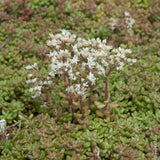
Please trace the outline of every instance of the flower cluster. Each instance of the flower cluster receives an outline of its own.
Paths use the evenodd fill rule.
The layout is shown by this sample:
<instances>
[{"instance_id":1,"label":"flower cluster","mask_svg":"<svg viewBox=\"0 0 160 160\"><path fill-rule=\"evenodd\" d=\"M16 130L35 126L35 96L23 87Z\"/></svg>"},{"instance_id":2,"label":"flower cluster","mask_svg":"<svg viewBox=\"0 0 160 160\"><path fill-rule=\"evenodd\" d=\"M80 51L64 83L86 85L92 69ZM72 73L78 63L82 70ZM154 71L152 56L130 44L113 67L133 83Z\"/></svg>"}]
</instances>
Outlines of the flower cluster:
<instances>
[{"instance_id":1,"label":"flower cluster","mask_svg":"<svg viewBox=\"0 0 160 160\"><path fill-rule=\"evenodd\" d=\"M135 19L132 18L129 12L124 12L125 17L124 20L125 23L128 30L129 29L130 30L135 22Z\"/></svg>"},{"instance_id":2,"label":"flower cluster","mask_svg":"<svg viewBox=\"0 0 160 160\"><path fill-rule=\"evenodd\" d=\"M106 94L105 98L108 99L108 88L107 90L108 84L108 77L110 73L113 69L122 70L126 64L132 64L136 62L136 59L129 58L132 52L130 49L126 49L120 48L114 49L113 47L106 44L106 40L100 40L99 38L95 39L88 39L80 38L66 30L61 30L61 33L55 34L57 35L50 34L50 40L47 41L47 45L54 49L48 55L51 60L50 68L51 70L48 76L48 81L45 81L45 84L48 84L52 83L49 77L53 78L57 75L61 77L64 81L66 94L68 98L70 106L76 98L74 97L79 97L79 101L81 108L82 113L82 101L83 97L87 94L89 95L89 104L90 106L92 101L91 97L92 95L93 87L96 83L97 79L103 76L105 79L106 84L105 93ZM32 97L35 98L41 95L41 89L44 82L39 81L35 78L27 81L27 83L34 83L37 85L29 90L31 91L35 91L35 95ZM28 71L34 69L38 70L37 64L33 64L35 65L25 67ZM31 74L27 75L31 78L32 76Z\"/></svg>"},{"instance_id":3,"label":"flower cluster","mask_svg":"<svg viewBox=\"0 0 160 160\"><path fill-rule=\"evenodd\" d=\"M24 68L28 71L26 72L29 72L28 77L29 79L25 82L28 84L34 84L34 87L30 88L29 90L30 92L34 92L35 94L31 97L34 99L40 97L42 92L41 92L43 85L46 85L49 84L49 86L52 82L50 78L51 77L47 77L46 81L45 79L44 81L43 77L40 72L38 67L37 63L32 64L34 65L29 65ZM29 73L32 72L35 71L37 74L38 72L38 77L41 77L39 78L35 78L34 76L36 75Z\"/></svg>"},{"instance_id":4,"label":"flower cluster","mask_svg":"<svg viewBox=\"0 0 160 160\"><path fill-rule=\"evenodd\" d=\"M51 40L47 41L48 46L54 47L54 51L48 55L51 59L51 66L50 64L51 69L50 76L54 77L56 75L62 76L65 84L65 88L69 98L71 98L75 95L82 97L87 93L89 93L89 98L91 102L92 88L96 84L96 80L100 77L98 75L103 76L107 79L110 73L113 69L122 70L126 64L132 64L136 62L136 59L127 58L133 53L130 49L126 49L120 48L114 49L112 46L106 45L106 40L100 40L99 38L95 39L90 39L88 40L83 38L77 37L73 34L73 35L69 32L65 30L62 30L61 33L55 35L51 34L50 36ZM107 92L107 88L106 90L105 92Z\"/></svg>"},{"instance_id":5,"label":"flower cluster","mask_svg":"<svg viewBox=\"0 0 160 160\"><path fill-rule=\"evenodd\" d=\"M123 19L117 18L110 18L110 26L112 30L115 30L116 28L121 29L122 28L126 28L128 32L129 31L131 30L134 23L135 23L135 19L132 18L130 14L130 13L125 11L124 14L124 18Z\"/></svg>"}]
</instances>

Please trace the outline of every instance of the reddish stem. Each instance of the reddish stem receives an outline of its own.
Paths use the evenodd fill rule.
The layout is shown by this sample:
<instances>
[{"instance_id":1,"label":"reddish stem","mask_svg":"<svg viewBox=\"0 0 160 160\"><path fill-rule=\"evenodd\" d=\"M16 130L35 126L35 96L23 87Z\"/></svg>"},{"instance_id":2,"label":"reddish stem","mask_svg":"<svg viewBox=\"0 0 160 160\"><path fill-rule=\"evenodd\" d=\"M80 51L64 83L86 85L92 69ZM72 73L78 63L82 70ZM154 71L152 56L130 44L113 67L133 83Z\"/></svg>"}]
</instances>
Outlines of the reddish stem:
<instances>
[{"instance_id":1,"label":"reddish stem","mask_svg":"<svg viewBox=\"0 0 160 160\"><path fill-rule=\"evenodd\" d=\"M91 82L89 82L90 91L88 92L90 93L89 98L89 106L91 106L92 102L92 89L93 91Z\"/></svg>"},{"instance_id":2,"label":"reddish stem","mask_svg":"<svg viewBox=\"0 0 160 160\"><path fill-rule=\"evenodd\" d=\"M82 115L82 117L84 117L83 108L82 100L82 96L80 96L80 111ZM81 76L79 79L80 87L82 87L82 85Z\"/></svg>"},{"instance_id":3,"label":"reddish stem","mask_svg":"<svg viewBox=\"0 0 160 160\"><path fill-rule=\"evenodd\" d=\"M106 73L105 80L105 99L107 102L108 98L108 75Z\"/></svg>"},{"instance_id":4,"label":"reddish stem","mask_svg":"<svg viewBox=\"0 0 160 160\"><path fill-rule=\"evenodd\" d=\"M74 120L74 115L73 102L73 94L72 93L68 93L67 91L68 102L71 109L72 115L72 123ZM63 72L63 77L65 85L66 90L67 88L67 87L71 85L71 83L68 77L68 85L67 82L67 78L64 70Z\"/></svg>"}]
</instances>

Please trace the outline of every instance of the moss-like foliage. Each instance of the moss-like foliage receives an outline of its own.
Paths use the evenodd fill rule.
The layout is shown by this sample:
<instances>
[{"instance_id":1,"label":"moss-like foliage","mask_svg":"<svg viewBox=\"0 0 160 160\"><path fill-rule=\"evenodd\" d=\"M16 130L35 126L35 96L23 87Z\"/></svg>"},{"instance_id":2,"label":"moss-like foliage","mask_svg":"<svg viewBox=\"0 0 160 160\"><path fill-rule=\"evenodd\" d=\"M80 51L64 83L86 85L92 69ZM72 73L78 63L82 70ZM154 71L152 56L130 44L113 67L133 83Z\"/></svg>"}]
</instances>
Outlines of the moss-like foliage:
<instances>
[{"instance_id":1,"label":"moss-like foliage","mask_svg":"<svg viewBox=\"0 0 160 160\"><path fill-rule=\"evenodd\" d=\"M150 112L144 113L140 113L136 112L131 116L124 116L119 115L115 121L111 122L107 118L101 121L94 115L88 117L85 121L81 121L77 124L70 123L71 115L63 114L63 119L61 116L59 119L55 118L51 118L47 115L42 114L32 119L32 117L23 121L19 122L19 124L10 136L9 140L1 142L1 148L0 146L1 155L1 159L42 159L86 159L120 159L118 158L127 159L151 159L155 156L151 153L154 151L154 145L157 136L158 145L159 147L160 134L160 130L158 127L158 123L153 120L160 116L160 111L155 116ZM159 152L157 152L157 156L159 156Z\"/></svg>"}]
</instances>

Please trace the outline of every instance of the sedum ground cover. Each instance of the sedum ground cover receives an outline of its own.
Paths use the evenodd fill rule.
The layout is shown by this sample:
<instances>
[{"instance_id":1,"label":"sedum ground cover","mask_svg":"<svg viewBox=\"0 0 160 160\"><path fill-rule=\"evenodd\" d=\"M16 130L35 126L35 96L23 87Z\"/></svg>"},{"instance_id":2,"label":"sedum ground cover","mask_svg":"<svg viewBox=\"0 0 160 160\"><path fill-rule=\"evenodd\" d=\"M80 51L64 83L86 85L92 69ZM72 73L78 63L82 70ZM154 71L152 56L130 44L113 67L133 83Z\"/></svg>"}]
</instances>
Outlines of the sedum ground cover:
<instances>
[{"instance_id":1,"label":"sedum ground cover","mask_svg":"<svg viewBox=\"0 0 160 160\"><path fill-rule=\"evenodd\" d=\"M146 159L159 159L160 155L160 82L159 78L160 68L160 53L159 49L160 35L160 0L114 0L110 1L100 0L66 0L45 0L41 1L37 0L4 0L0 2L0 91L0 120L6 119L5 129L2 125L4 121L0 121L0 159L16 159L20 160L25 159L82 159L105 159L122 159L126 160L135 159L139 160ZM65 29L78 36L87 39L98 38L107 40L107 45L111 45L116 48L120 47L124 49L130 48L132 51L132 56L138 60L132 65L126 65L123 70L119 71L114 70L108 78L109 102L111 107L106 112L100 107L103 103L105 99L104 86L104 78L99 78L96 83L97 87L92 95L92 100L93 104L90 112L86 108L85 117L80 117L82 116L76 107L75 116L76 120L72 122L72 115L65 98L64 89L64 84L61 78L56 75L54 84L43 89L41 98L32 99L33 93L28 91L32 86L26 82L28 79L28 73L25 68L26 66L37 63L39 70L45 77L49 71L50 60L47 55L50 51L47 42L50 33L58 33L61 29Z\"/></svg>"}]
</instances>

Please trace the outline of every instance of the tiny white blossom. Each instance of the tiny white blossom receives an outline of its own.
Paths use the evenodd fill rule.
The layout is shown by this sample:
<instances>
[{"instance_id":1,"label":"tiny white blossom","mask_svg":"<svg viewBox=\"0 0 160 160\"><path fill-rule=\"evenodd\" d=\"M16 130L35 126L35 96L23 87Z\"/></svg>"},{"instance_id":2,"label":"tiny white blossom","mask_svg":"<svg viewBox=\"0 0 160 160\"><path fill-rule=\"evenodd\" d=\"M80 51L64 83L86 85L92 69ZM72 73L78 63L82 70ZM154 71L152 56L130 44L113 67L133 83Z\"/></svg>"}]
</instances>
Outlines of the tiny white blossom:
<instances>
[{"instance_id":1,"label":"tiny white blossom","mask_svg":"<svg viewBox=\"0 0 160 160\"><path fill-rule=\"evenodd\" d=\"M32 77L33 75L32 74L28 74L28 77Z\"/></svg>"},{"instance_id":2,"label":"tiny white blossom","mask_svg":"<svg viewBox=\"0 0 160 160\"><path fill-rule=\"evenodd\" d=\"M78 50L78 47L76 43L73 47L72 45L73 50L76 54L80 54Z\"/></svg>"},{"instance_id":3,"label":"tiny white blossom","mask_svg":"<svg viewBox=\"0 0 160 160\"><path fill-rule=\"evenodd\" d=\"M40 91L42 87L43 86L37 86L33 88L35 89L33 90L37 90Z\"/></svg>"},{"instance_id":4,"label":"tiny white blossom","mask_svg":"<svg viewBox=\"0 0 160 160\"><path fill-rule=\"evenodd\" d=\"M87 77L92 83L92 85L95 85L95 81L96 79L94 75L93 73L92 75L91 71Z\"/></svg>"},{"instance_id":5,"label":"tiny white blossom","mask_svg":"<svg viewBox=\"0 0 160 160\"><path fill-rule=\"evenodd\" d=\"M34 96L31 97L34 99L40 97L41 93L39 90L38 92L36 92Z\"/></svg>"},{"instance_id":6,"label":"tiny white blossom","mask_svg":"<svg viewBox=\"0 0 160 160\"><path fill-rule=\"evenodd\" d=\"M34 90L35 89L31 88L30 87L29 92L33 92Z\"/></svg>"},{"instance_id":7,"label":"tiny white blossom","mask_svg":"<svg viewBox=\"0 0 160 160\"><path fill-rule=\"evenodd\" d=\"M105 75L105 70L102 66L97 63L96 66L98 70L98 74L101 75Z\"/></svg>"},{"instance_id":8,"label":"tiny white blossom","mask_svg":"<svg viewBox=\"0 0 160 160\"><path fill-rule=\"evenodd\" d=\"M66 89L67 92L74 93L75 95L75 91L73 86L68 86Z\"/></svg>"},{"instance_id":9,"label":"tiny white blossom","mask_svg":"<svg viewBox=\"0 0 160 160\"><path fill-rule=\"evenodd\" d=\"M47 54L48 57L52 57L52 56L56 55L57 52L55 51L53 52L49 52L51 53Z\"/></svg>"},{"instance_id":10,"label":"tiny white blossom","mask_svg":"<svg viewBox=\"0 0 160 160\"><path fill-rule=\"evenodd\" d=\"M29 65L24 68L27 70L31 70L29 69L37 68L37 63L32 64L34 65Z\"/></svg>"},{"instance_id":11,"label":"tiny white blossom","mask_svg":"<svg viewBox=\"0 0 160 160\"><path fill-rule=\"evenodd\" d=\"M37 80L37 78L35 78L30 81L33 83L35 83Z\"/></svg>"},{"instance_id":12,"label":"tiny white blossom","mask_svg":"<svg viewBox=\"0 0 160 160\"><path fill-rule=\"evenodd\" d=\"M132 59L132 62L135 63L138 61L136 59Z\"/></svg>"},{"instance_id":13,"label":"tiny white blossom","mask_svg":"<svg viewBox=\"0 0 160 160\"><path fill-rule=\"evenodd\" d=\"M60 69L64 66L64 63L62 61L58 63L55 67L57 67L57 69ZM56 71L56 68L54 68L55 69Z\"/></svg>"},{"instance_id":14,"label":"tiny white blossom","mask_svg":"<svg viewBox=\"0 0 160 160\"><path fill-rule=\"evenodd\" d=\"M74 75L71 67L70 70L68 72L69 78L73 80L76 80L77 79Z\"/></svg>"},{"instance_id":15,"label":"tiny white blossom","mask_svg":"<svg viewBox=\"0 0 160 160\"><path fill-rule=\"evenodd\" d=\"M79 62L78 57L79 56L74 56L71 60L72 65L73 64L77 64Z\"/></svg>"},{"instance_id":16,"label":"tiny white blossom","mask_svg":"<svg viewBox=\"0 0 160 160\"><path fill-rule=\"evenodd\" d=\"M130 17L130 13L125 11L124 13L126 17L127 16Z\"/></svg>"},{"instance_id":17,"label":"tiny white blossom","mask_svg":"<svg viewBox=\"0 0 160 160\"><path fill-rule=\"evenodd\" d=\"M88 62L87 64L90 69L91 69L95 66L96 62L95 64L95 58L94 58L90 56L90 57L87 58Z\"/></svg>"},{"instance_id":18,"label":"tiny white blossom","mask_svg":"<svg viewBox=\"0 0 160 160\"><path fill-rule=\"evenodd\" d=\"M35 83L37 80L37 78L33 78L35 79L27 80L26 82L27 84L31 83Z\"/></svg>"},{"instance_id":19,"label":"tiny white blossom","mask_svg":"<svg viewBox=\"0 0 160 160\"><path fill-rule=\"evenodd\" d=\"M84 88L88 87L88 82L84 82L86 83L83 83L83 86ZM83 80L81 81L83 82Z\"/></svg>"},{"instance_id":20,"label":"tiny white blossom","mask_svg":"<svg viewBox=\"0 0 160 160\"><path fill-rule=\"evenodd\" d=\"M42 86L36 86L34 87L29 89L30 92L37 91L41 91Z\"/></svg>"},{"instance_id":21,"label":"tiny white blossom","mask_svg":"<svg viewBox=\"0 0 160 160\"><path fill-rule=\"evenodd\" d=\"M8 134L10 133L6 134L6 140L8 140L8 138L10 134Z\"/></svg>"},{"instance_id":22,"label":"tiny white blossom","mask_svg":"<svg viewBox=\"0 0 160 160\"><path fill-rule=\"evenodd\" d=\"M4 132L5 127L6 123L5 119L1 119L3 120L0 120L0 132Z\"/></svg>"},{"instance_id":23,"label":"tiny white blossom","mask_svg":"<svg viewBox=\"0 0 160 160\"><path fill-rule=\"evenodd\" d=\"M28 84L32 82L31 80L27 80L26 83Z\"/></svg>"},{"instance_id":24,"label":"tiny white blossom","mask_svg":"<svg viewBox=\"0 0 160 160\"><path fill-rule=\"evenodd\" d=\"M132 52L132 50L130 49L126 49L125 52L131 54Z\"/></svg>"},{"instance_id":25,"label":"tiny white blossom","mask_svg":"<svg viewBox=\"0 0 160 160\"><path fill-rule=\"evenodd\" d=\"M75 86L75 90L76 94L79 94L77 95L81 96L85 95L85 88L82 84L82 87L80 84L76 84ZM86 85L86 84L85 83L85 85Z\"/></svg>"},{"instance_id":26,"label":"tiny white blossom","mask_svg":"<svg viewBox=\"0 0 160 160\"><path fill-rule=\"evenodd\" d=\"M62 35L65 35L63 36L67 35L67 36L72 34L68 31L64 29L61 29Z\"/></svg>"}]
</instances>

